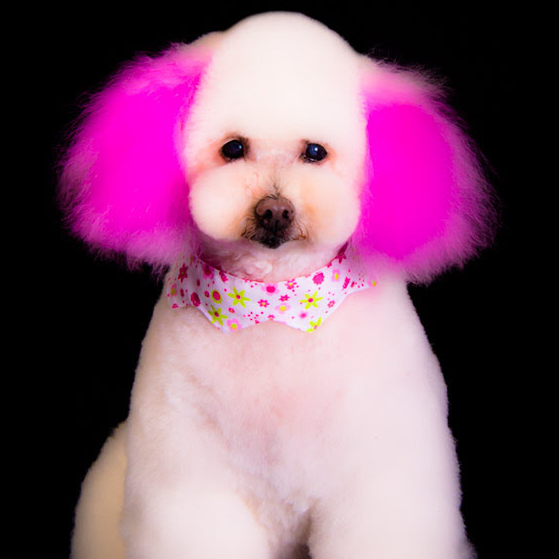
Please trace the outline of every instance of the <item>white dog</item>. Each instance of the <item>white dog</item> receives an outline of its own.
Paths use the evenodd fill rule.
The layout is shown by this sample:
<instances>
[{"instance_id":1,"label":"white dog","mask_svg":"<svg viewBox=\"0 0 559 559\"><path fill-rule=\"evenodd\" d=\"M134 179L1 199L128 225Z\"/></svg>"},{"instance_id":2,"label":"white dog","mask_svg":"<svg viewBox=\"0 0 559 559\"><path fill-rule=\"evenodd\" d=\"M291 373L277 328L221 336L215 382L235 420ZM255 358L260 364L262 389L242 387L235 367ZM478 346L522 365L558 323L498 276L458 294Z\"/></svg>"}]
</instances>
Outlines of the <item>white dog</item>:
<instances>
[{"instance_id":1,"label":"white dog","mask_svg":"<svg viewBox=\"0 0 559 559\"><path fill-rule=\"evenodd\" d=\"M460 512L459 475L453 440L447 425L446 389L440 370L406 290L408 281L424 281L471 256L490 237L490 197L470 144L454 121L435 84L425 77L358 55L334 32L299 14L273 13L248 18L224 33L210 34L190 45L178 45L155 58L143 58L126 67L92 101L65 156L61 190L72 229L96 249L170 269L143 346L132 395L130 417L109 441L84 482L73 541L74 559L281 559L309 553L313 559L463 559L472 556Z\"/></svg>"}]
</instances>

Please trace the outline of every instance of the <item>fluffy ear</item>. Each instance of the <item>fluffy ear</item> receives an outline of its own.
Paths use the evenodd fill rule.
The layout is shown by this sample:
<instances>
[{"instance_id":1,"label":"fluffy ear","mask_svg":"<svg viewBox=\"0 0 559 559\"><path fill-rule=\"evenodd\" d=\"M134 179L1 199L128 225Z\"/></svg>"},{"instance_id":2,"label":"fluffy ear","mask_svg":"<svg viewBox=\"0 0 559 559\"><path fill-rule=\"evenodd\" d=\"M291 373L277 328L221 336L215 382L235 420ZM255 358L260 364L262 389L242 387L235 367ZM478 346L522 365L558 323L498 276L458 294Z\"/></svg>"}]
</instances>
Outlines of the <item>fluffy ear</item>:
<instances>
[{"instance_id":1,"label":"fluffy ear","mask_svg":"<svg viewBox=\"0 0 559 559\"><path fill-rule=\"evenodd\" d=\"M61 162L60 195L71 230L100 251L125 253L132 261L144 261L155 264L169 263L188 241L191 220L188 208L188 190L185 182L184 163L178 156L178 132L192 104L199 80L209 57L208 48L180 45L172 48L157 57L142 57L119 72L102 91L93 97L74 133L69 147Z\"/></svg>"},{"instance_id":2,"label":"fluffy ear","mask_svg":"<svg viewBox=\"0 0 559 559\"><path fill-rule=\"evenodd\" d=\"M352 240L361 254L386 258L412 281L426 281L446 267L463 262L490 239L493 227L491 195L478 163L472 144L457 124L436 86L414 73L367 61L363 87L367 125L368 157L360 223Z\"/></svg>"}]
</instances>

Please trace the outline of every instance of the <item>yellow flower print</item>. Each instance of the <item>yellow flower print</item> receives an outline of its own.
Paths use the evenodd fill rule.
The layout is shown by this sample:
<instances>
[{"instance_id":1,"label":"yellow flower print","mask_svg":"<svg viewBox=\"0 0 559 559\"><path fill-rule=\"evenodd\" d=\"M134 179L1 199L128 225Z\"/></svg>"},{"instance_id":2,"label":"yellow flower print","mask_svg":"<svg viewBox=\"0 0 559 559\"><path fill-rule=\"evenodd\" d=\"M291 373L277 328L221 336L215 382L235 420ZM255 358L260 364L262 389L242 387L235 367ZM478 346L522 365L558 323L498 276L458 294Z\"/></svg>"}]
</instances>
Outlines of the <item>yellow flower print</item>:
<instances>
[{"instance_id":1,"label":"yellow flower print","mask_svg":"<svg viewBox=\"0 0 559 559\"><path fill-rule=\"evenodd\" d=\"M212 323L218 322L220 326L223 326L223 320L229 318L228 316L221 314L222 310L220 308L216 309L211 304L211 312L209 313L212 317Z\"/></svg>"},{"instance_id":2,"label":"yellow flower print","mask_svg":"<svg viewBox=\"0 0 559 559\"><path fill-rule=\"evenodd\" d=\"M312 327L306 330L308 333L314 332L321 324L322 317L321 317L315 322L317 323L310 321L309 325Z\"/></svg>"},{"instance_id":3,"label":"yellow flower print","mask_svg":"<svg viewBox=\"0 0 559 559\"><path fill-rule=\"evenodd\" d=\"M306 304L305 308L306 310L310 308L311 306L317 308L318 306L317 302L322 299L324 298L322 297L317 297L317 291L315 291L313 295L306 294L305 299L304 299L299 302L302 304Z\"/></svg>"},{"instance_id":4,"label":"yellow flower print","mask_svg":"<svg viewBox=\"0 0 559 559\"><path fill-rule=\"evenodd\" d=\"M245 291L243 290L239 292L237 290L234 286L233 289L233 293L230 293L227 295L233 299L233 304L234 306L240 303L242 307L246 307L245 302L246 301L250 301L250 299L244 296Z\"/></svg>"}]
</instances>

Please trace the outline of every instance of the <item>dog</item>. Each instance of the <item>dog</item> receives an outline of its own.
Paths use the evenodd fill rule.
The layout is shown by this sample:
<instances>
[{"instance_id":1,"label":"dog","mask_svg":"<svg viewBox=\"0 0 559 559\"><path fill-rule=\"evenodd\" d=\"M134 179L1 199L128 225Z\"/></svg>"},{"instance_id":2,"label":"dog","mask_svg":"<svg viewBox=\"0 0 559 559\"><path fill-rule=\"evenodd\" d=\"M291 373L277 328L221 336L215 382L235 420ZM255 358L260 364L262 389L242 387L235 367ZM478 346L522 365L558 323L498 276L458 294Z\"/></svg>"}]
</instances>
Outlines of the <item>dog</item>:
<instances>
[{"instance_id":1,"label":"dog","mask_svg":"<svg viewBox=\"0 0 559 559\"><path fill-rule=\"evenodd\" d=\"M167 276L142 348L132 393L129 417L109 439L83 483L72 542L73 559L284 559L309 555L314 559L464 559L473 557L460 512L459 472L453 439L447 424L447 398L443 376L406 289L409 282L427 282L451 266L461 265L490 242L494 223L491 192L474 146L447 105L440 87L431 76L358 54L337 33L299 13L268 13L249 17L225 32L211 33L188 45L175 45L155 57L144 56L125 66L91 101L74 132L62 162L60 194L70 229L93 249L108 256L124 254L131 265L147 263Z\"/></svg>"}]
</instances>

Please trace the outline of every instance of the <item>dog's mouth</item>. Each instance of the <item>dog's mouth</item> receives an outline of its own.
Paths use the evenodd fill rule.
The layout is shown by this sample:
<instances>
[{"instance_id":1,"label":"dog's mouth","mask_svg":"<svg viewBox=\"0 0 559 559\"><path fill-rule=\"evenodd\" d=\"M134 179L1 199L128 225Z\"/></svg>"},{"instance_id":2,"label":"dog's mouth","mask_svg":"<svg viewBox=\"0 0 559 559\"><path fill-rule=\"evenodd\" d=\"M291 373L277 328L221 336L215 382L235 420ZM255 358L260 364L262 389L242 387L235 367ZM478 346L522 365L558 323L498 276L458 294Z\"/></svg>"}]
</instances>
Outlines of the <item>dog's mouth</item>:
<instances>
[{"instance_id":1,"label":"dog's mouth","mask_svg":"<svg viewBox=\"0 0 559 559\"><path fill-rule=\"evenodd\" d=\"M295 225L295 209L293 205L287 198L280 196L267 196L258 202L254 208L252 217L243 235L244 238L261 244L269 248L274 249L289 241L297 239L303 236Z\"/></svg>"},{"instance_id":2,"label":"dog's mouth","mask_svg":"<svg viewBox=\"0 0 559 559\"><path fill-rule=\"evenodd\" d=\"M251 240L259 243L266 247L273 249L277 248L289 240L291 240L284 234L275 234L263 232L257 232L251 239Z\"/></svg>"}]
</instances>

